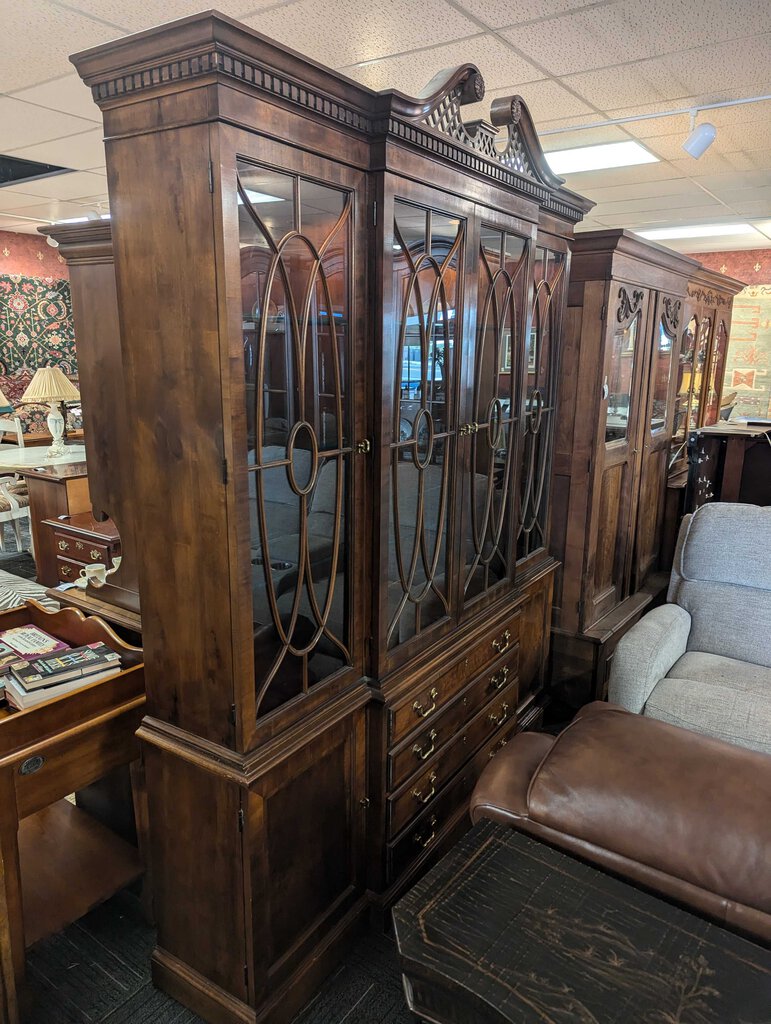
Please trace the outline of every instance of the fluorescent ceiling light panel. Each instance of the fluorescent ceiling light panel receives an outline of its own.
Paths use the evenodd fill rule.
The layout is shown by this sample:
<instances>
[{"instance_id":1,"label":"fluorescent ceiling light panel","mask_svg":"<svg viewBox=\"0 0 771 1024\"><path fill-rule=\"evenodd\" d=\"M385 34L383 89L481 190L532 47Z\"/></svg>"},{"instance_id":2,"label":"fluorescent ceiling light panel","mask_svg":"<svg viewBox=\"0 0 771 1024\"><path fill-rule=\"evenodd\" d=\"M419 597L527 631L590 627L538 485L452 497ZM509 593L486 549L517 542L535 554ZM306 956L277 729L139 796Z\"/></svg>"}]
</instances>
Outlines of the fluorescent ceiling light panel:
<instances>
[{"instance_id":1,"label":"fluorescent ceiling light panel","mask_svg":"<svg viewBox=\"0 0 771 1024\"><path fill-rule=\"evenodd\" d=\"M660 160L636 141L589 146L545 153L549 165L555 174L568 174L656 162Z\"/></svg>"},{"instance_id":2,"label":"fluorescent ceiling light panel","mask_svg":"<svg viewBox=\"0 0 771 1024\"><path fill-rule=\"evenodd\" d=\"M282 198L273 196L268 194L246 189L246 193L247 197L251 203L255 205L260 204L286 201ZM244 205L240 195L238 197L238 205Z\"/></svg>"},{"instance_id":3,"label":"fluorescent ceiling light panel","mask_svg":"<svg viewBox=\"0 0 771 1024\"><path fill-rule=\"evenodd\" d=\"M650 240L680 239L710 237L741 235L756 233L756 229L748 223L678 226L635 232L643 237Z\"/></svg>"}]
</instances>

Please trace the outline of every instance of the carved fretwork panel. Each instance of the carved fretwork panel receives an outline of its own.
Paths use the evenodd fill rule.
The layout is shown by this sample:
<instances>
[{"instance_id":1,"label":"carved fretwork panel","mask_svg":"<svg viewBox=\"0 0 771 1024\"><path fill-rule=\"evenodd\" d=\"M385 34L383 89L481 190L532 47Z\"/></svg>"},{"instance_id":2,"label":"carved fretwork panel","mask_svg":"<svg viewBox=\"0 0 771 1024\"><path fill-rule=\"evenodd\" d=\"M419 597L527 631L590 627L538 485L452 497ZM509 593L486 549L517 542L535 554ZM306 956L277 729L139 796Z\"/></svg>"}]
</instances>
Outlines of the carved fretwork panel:
<instances>
[{"instance_id":1,"label":"carved fretwork panel","mask_svg":"<svg viewBox=\"0 0 771 1024\"><path fill-rule=\"evenodd\" d=\"M343 190L241 162L239 166L239 209L250 512L254 642L258 715L268 713L351 663L348 590L350 571L349 556L351 459L350 330L352 195Z\"/></svg>"},{"instance_id":2,"label":"carved fretwork panel","mask_svg":"<svg viewBox=\"0 0 771 1024\"><path fill-rule=\"evenodd\" d=\"M519 560L526 558L547 544L548 497L557 382L557 365L559 334L566 262L566 254L537 247L534 274L535 287L531 329L527 347L527 355L521 474L520 479L520 505L517 555Z\"/></svg>"},{"instance_id":3,"label":"carved fretwork panel","mask_svg":"<svg viewBox=\"0 0 771 1024\"><path fill-rule=\"evenodd\" d=\"M471 419L459 429L467 436L470 449L469 467L464 484L464 564L463 595L465 604L511 576L514 562L512 551L514 520L517 509L517 477L515 459L520 423L524 362L525 299L528 258L528 242L526 238L493 227L481 226L478 262L477 326L474 344Z\"/></svg>"},{"instance_id":4,"label":"carved fretwork panel","mask_svg":"<svg viewBox=\"0 0 771 1024\"><path fill-rule=\"evenodd\" d=\"M421 633L429 626L450 614L450 503L455 444L456 368L459 342L460 269L465 238L465 222L458 218L399 201L395 203L393 275L394 303L394 363L383 372L392 374L394 401L389 473L388 588L386 645L391 648Z\"/></svg>"}]
</instances>

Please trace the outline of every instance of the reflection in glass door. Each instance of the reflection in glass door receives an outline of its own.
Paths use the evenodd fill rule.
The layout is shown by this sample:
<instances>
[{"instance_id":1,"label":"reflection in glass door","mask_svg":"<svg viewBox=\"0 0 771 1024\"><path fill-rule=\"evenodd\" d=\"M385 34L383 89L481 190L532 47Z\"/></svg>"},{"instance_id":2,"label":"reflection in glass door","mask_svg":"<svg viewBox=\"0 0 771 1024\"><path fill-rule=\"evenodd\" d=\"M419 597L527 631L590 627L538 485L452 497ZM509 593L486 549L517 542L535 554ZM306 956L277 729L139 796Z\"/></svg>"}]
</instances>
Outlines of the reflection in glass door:
<instances>
[{"instance_id":1,"label":"reflection in glass door","mask_svg":"<svg viewBox=\"0 0 771 1024\"><path fill-rule=\"evenodd\" d=\"M348 602L349 559L348 552L351 431L349 364L351 301L352 192L238 161L238 194L247 433L256 693L258 714L266 714L351 663Z\"/></svg>"},{"instance_id":2,"label":"reflection in glass door","mask_svg":"<svg viewBox=\"0 0 771 1024\"><path fill-rule=\"evenodd\" d=\"M460 427L460 432L469 436L470 466L464 489L464 597L466 601L485 592L510 575L513 562L511 555L513 516L516 512L515 471L514 459L519 428L523 370L524 310L528 256L527 239L493 227L482 226L478 262L477 324L473 363L471 421Z\"/></svg>"},{"instance_id":3,"label":"reflection in glass door","mask_svg":"<svg viewBox=\"0 0 771 1024\"><path fill-rule=\"evenodd\" d=\"M418 634L450 613L449 593L450 573L448 534L451 468L454 455L456 379L455 372L459 309L460 269L465 230L464 220L398 200L394 203L393 284L396 314L393 373L394 403L390 457L387 591L387 647L392 648Z\"/></svg>"},{"instance_id":4,"label":"reflection in glass door","mask_svg":"<svg viewBox=\"0 0 771 1024\"><path fill-rule=\"evenodd\" d=\"M538 247L535 254L534 282L535 288L531 331L527 348L527 363L524 369L525 391L522 456L520 479L520 508L517 553L518 561L546 546L549 478L550 474L554 408L556 397L557 343L565 277L566 254Z\"/></svg>"}]
</instances>

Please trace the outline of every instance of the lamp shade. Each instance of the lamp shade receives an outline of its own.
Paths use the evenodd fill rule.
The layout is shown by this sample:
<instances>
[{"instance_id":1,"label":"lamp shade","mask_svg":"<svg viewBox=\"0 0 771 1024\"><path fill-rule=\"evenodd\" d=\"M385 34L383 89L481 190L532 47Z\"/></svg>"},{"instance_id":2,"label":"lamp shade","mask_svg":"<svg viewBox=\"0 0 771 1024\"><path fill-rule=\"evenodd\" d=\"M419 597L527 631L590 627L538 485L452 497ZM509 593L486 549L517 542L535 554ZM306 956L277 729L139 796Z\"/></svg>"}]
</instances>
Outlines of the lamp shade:
<instances>
[{"instance_id":1,"label":"lamp shade","mask_svg":"<svg viewBox=\"0 0 771 1024\"><path fill-rule=\"evenodd\" d=\"M37 369L29 385L20 400L25 403L40 402L52 402L80 400L79 392L58 366L46 366Z\"/></svg>"},{"instance_id":2,"label":"lamp shade","mask_svg":"<svg viewBox=\"0 0 771 1024\"><path fill-rule=\"evenodd\" d=\"M0 414L11 413L15 410L12 404L0 389Z\"/></svg>"}]
</instances>

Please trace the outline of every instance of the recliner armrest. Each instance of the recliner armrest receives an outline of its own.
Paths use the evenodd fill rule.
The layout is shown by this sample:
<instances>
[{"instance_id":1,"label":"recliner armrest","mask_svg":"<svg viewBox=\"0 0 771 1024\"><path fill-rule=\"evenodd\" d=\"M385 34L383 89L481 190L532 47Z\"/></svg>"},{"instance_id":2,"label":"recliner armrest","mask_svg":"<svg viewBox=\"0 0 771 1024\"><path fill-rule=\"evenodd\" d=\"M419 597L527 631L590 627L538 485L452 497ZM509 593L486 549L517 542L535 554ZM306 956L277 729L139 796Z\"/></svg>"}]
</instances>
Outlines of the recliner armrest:
<instances>
[{"instance_id":1,"label":"recliner armrest","mask_svg":"<svg viewBox=\"0 0 771 1024\"><path fill-rule=\"evenodd\" d=\"M609 683L608 697L610 701L638 714L642 711L649 696L659 680L666 676L678 659L686 652L691 626L691 615L677 604L665 604L649 612L620 640L612 661Z\"/></svg>"}]
</instances>

